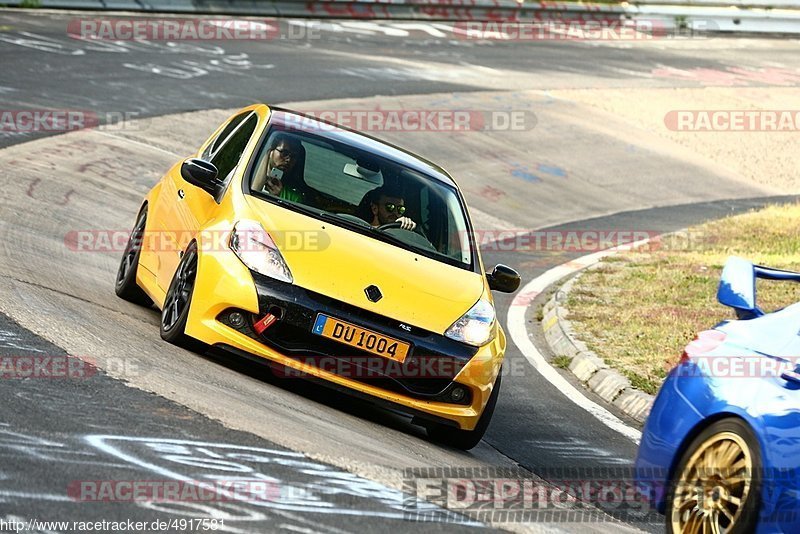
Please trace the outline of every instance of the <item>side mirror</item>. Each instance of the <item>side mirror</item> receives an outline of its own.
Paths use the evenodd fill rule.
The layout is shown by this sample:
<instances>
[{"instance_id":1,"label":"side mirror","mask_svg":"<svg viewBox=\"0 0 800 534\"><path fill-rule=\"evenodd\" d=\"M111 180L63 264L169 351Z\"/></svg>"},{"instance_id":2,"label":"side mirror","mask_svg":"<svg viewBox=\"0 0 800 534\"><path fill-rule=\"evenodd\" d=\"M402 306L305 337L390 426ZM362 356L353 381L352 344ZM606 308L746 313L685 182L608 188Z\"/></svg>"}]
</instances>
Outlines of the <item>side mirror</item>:
<instances>
[{"instance_id":1,"label":"side mirror","mask_svg":"<svg viewBox=\"0 0 800 534\"><path fill-rule=\"evenodd\" d=\"M519 273L513 269L503 264L498 264L487 277L490 289L507 293L512 293L518 289L521 281L521 278Z\"/></svg>"},{"instance_id":2,"label":"side mirror","mask_svg":"<svg viewBox=\"0 0 800 534\"><path fill-rule=\"evenodd\" d=\"M213 196L216 201L224 185L217 180L218 170L212 163L198 158L189 158L182 163L181 170L181 175L185 181L204 190Z\"/></svg>"}]
</instances>

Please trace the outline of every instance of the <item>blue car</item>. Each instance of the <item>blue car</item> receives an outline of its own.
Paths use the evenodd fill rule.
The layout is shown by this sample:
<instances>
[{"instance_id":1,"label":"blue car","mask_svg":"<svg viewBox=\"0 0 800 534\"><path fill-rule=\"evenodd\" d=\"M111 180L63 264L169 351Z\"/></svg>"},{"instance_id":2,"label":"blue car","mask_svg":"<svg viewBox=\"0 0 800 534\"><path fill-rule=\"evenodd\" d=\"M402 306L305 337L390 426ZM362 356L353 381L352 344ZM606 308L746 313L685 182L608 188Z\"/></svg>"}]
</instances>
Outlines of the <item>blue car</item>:
<instances>
[{"instance_id":1,"label":"blue car","mask_svg":"<svg viewBox=\"0 0 800 534\"><path fill-rule=\"evenodd\" d=\"M800 274L756 265L741 258L730 257L724 267L717 296L719 302L734 309L738 319L723 322L712 329L701 333L687 346L679 364L669 373L656 398L644 429L636 463L637 484L648 492L658 511L665 515L667 532L773 532L800 533L800 357L800 302L767 314L756 305L756 278L800 282Z\"/></svg>"}]
</instances>

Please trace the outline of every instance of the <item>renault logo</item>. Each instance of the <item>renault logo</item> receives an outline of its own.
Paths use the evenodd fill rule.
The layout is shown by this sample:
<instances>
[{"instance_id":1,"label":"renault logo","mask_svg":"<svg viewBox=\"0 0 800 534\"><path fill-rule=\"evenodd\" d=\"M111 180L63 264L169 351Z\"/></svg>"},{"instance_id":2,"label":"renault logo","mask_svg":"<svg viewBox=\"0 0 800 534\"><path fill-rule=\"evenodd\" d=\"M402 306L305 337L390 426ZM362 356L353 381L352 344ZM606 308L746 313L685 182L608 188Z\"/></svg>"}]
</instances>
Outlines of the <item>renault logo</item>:
<instances>
[{"instance_id":1,"label":"renault logo","mask_svg":"<svg viewBox=\"0 0 800 534\"><path fill-rule=\"evenodd\" d=\"M364 290L367 297L370 301L374 302L378 302L383 296L379 288L375 285L370 285Z\"/></svg>"}]
</instances>

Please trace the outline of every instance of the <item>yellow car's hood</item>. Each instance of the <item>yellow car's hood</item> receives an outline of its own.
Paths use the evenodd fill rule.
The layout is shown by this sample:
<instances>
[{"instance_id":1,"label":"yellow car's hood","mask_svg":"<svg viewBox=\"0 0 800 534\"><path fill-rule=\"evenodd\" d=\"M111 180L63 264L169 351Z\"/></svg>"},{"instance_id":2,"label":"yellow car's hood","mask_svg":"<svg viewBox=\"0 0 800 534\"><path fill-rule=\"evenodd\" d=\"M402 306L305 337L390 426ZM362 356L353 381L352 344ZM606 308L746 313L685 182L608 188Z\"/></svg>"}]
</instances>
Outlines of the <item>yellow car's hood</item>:
<instances>
[{"instance_id":1,"label":"yellow car's hood","mask_svg":"<svg viewBox=\"0 0 800 534\"><path fill-rule=\"evenodd\" d=\"M254 216L273 237L292 273L296 285L412 326L442 333L474 305L484 291L484 282L479 274L442 263L393 245L252 197L245 197ZM374 283L384 296L377 302L372 302L366 298L365 289Z\"/></svg>"}]
</instances>

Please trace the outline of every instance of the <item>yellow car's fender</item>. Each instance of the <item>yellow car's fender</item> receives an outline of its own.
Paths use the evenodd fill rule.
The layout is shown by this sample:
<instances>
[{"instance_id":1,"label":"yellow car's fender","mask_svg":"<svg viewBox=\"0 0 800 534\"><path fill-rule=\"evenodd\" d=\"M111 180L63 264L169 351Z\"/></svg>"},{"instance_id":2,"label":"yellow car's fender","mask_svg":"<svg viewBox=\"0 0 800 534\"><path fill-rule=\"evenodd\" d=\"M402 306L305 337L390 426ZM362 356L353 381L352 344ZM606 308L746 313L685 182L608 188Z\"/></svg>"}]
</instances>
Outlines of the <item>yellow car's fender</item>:
<instances>
[{"instance_id":1,"label":"yellow car's fender","mask_svg":"<svg viewBox=\"0 0 800 534\"><path fill-rule=\"evenodd\" d=\"M148 215L145 226L145 230L142 249L140 255L136 278L137 285L142 288L159 307L163 301L163 296L156 283L155 273L157 272L158 264L158 258L155 250L149 245L159 240L152 239L154 228L154 220L152 216L152 207L156 204L164 180L160 180L146 194L139 211L147 207L148 211Z\"/></svg>"},{"instance_id":2,"label":"yellow car's fender","mask_svg":"<svg viewBox=\"0 0 800 534\"><path fill-rule=\"evenodd\" d=\"M223 219L210 222L195 237L198 250L198 269L185 331L187 335L209 344L225 341L225 337L217 334L219 330L226 328L217 321L217 316L225 309L236 308L256 314L259 310L258 297L253 279L249 270L227 245L227 241L233 228L233 221Z\"/></svg>"}]
</instances>

